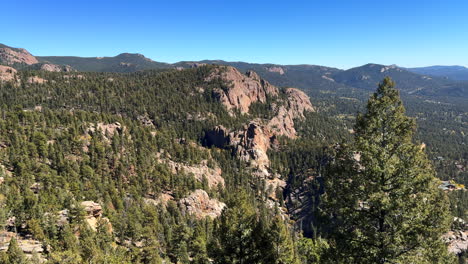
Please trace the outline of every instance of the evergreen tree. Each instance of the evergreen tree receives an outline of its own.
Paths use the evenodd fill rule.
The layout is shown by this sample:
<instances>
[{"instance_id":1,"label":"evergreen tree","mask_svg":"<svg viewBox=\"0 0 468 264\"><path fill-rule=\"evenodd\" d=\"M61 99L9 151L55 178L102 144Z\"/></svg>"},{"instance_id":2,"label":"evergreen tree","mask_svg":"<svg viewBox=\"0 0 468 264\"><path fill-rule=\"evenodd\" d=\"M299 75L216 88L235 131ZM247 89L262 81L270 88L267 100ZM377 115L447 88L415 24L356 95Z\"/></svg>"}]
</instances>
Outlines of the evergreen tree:
<instances>
[{"instance_id":1,"label":"evergreen tree","mask_svg":"<svg viewBox=\"0 0 468 264\"><path fill-rule=\"evenodd\" d=\"M7 255L8 263L13 264L24 264L28 263L26 257L24 253L19 246L17 241L16 238L13 237L10 241L9 247L8 247L7 251Z\"/></svg>"},{"instance_id":2,"label":"evergreen tree","mask_svg":"<svg viewBox=\"0 0 468 264\"><path fill-rule=\"evenodd\" d=\"M281 216L277 215L272 221L270 227L268 231L268 242L271 243L271 248L269 254L272 260L266 263L285 264L291 264L298 263L295 253L295 249L293 240L288 229Z\"/></svg>"},{"instance_id":3,"label":"evergreen tree","mask_svg":"<svg viewBox=\"0 0 468 264\"><path fill-rule=\"evenodd\" d=\"M247 196L245 192L241 192L234 199L223 212L215 228L214 242L212 246L214 258L214 262L221 264L227 263L238 264L257 263L258 255L259 253L255 244L254 236L253 233L257 224L257 217L253 206L247 202Z\"/></svg>"},{"instance_id":4,"label":"evergreen tree","mask_svg":"<svg viewBox=\"0 0 468 264\"><path fill-rule=\"evenodd\" d=\"M368 101L366 114L358 114L355 130L355 141L349 146L342 145L338 147L326 181L325 208L332 217L331 233L334 240L334 262L351 263L439 263L450 262L451 258L446 256L446 249L440 238L443 232L448 229L448 205L445 195L438 189L434 171L422 147L411 142L415 129L415 121L405 115L405 110L394 82L387 76Z\"/></svg>"}]
</instances>

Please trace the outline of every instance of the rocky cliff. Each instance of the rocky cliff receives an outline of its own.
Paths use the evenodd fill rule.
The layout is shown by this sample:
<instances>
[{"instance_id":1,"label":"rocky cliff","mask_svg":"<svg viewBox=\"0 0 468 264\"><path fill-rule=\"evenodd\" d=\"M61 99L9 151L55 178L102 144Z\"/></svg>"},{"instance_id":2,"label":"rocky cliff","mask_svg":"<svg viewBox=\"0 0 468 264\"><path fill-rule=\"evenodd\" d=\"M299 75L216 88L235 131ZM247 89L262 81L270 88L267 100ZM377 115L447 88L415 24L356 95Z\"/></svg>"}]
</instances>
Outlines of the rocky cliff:
<instances>
[{"instance_id":1,"label":"rocky cliff","mask_svg":"<svg viewBox=\"0 0 468 264\"><path fill-rule=\"evenodd\" d=\"M189 196L180 200L179 203L183 211L194 216L199 219L202 219L206 217L215 218L221 215L222 211L226 205L223 203L215 199L210 199L207 193L203 190L197 190L193 191Z\"/></svg>"},{"instance_id":2,"label":"rocky cliff","mask_svg":"<svg viewBox=\"0 0 468 264\"><path fill-rule=\"evenodd\" d=\"M254 71L248 71L245 76L239 72L236 68L229 66L225 67L216 67L211 74L206 80L209 81L218 78L220 78L228 82L231 86L227 89L223 89L219 88L214 91L219 100L229 111L238 110L243 114L249 113L249 108L251 104L257 102L266 103L267 96L277 96L279 92L277 88L259 77Z\"/></svg>"},{"instance_id":3,"label":"rocky cliff","mask_svg":"<svg viewBox=\"0 0 468 264\"><path fill-rule=\"evenodd\" d=\"M1 46L3 47L0 47L0 62L7 65L22 64L30 65L38 63L38 60L26 50L25 49L13 48L5 46Z\"/></svg>"},{"instance_id":4,"label":"rocky cliff","mask_svg":"<svg viewBox=\"0 0 468 264\"><path fill-rule=\"evenodd\" d=\"M257 102L264 103L270 103L273 113L271 119L254 118L238 130L230 130L222 126L217 126L206 133L205 139L208 146L215 146L221 148L231 148L237 157L248 164L256 176L265 181L265 190L271 199L275 200L277 188L285 188L286 182L270 169L270 162L267 152L272 148L277 148L279 144L277 138L283 136L296 139L297 135L294 120L305 118L305 113L315 111L308 96L300 90L293 88L281 90L262 79L254 72L250 71L245 75L241 74L238 70L232 67L219 67L214 70L209 78L221 78L232 85L226 89L220 89L216 90L218 100L233 114L237 110L243 114L248 114L250 105Z\"/></svg>"}]
</instances>

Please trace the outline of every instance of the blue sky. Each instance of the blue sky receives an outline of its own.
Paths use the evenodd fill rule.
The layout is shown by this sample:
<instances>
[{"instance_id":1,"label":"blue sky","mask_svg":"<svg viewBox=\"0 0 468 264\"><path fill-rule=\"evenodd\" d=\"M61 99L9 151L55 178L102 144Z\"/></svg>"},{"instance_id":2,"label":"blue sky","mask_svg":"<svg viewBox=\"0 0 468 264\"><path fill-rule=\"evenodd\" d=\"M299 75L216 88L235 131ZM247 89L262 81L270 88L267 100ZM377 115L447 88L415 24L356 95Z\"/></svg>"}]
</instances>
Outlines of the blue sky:
<instances>
[{"instance_id":1,"label":"blue sky","mask_svg":"<svg viewBox=\"0 0 468 264\"><path fill-rule=\"evenodd\" d=\"M2 19L0 42L10 46L26 48L35 55L114 56L123 52L141 53L155 61L170 62L185 60L217 59L265 63L292 64L313 64L349 68L367 63L396 64L407 67L435 65L468 65L468 0L423 0L311 0L307 1L219 0L184 1L178 0L157 1L121 0L103 1L73 0L49 1L0 0Z\"/></svg>"}]
</instances>

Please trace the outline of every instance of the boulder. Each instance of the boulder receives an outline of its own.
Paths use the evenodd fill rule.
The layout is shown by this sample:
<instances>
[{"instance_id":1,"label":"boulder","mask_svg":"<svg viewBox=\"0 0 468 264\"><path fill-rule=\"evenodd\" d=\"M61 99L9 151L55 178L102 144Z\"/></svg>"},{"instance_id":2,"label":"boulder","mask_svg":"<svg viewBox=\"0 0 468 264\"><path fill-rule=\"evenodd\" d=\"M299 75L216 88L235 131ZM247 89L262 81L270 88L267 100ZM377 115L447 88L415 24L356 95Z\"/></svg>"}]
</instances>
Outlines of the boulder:
<instances>
[{"instance_id":1,"label":"boulder","mask_svg":"<svg viewBox=\"0 0 468 264\"><path fill-rule=\"evenodd\" d=\"M96 231L99 223L100 223L106 226L108 232L113 232L113 228L111 223L109 219L105 217L101 217L103 212L102 207L100 204L93 201L82 201L81 205L86 213L85 220L86 223L90 226L92 230Z\"/></svg>"},{"instance_id":2,"label":"boulder","mask_svg":"<svg viewBox=\"0 0 468 264\"><path fill-rule=\"evenodd\" d=\"M102 215L102 206L98 203L96 203L92 201L84 201L80 203L82 204L81 205L84 209L88 216L97 217L103 216Z\"/></svg>"}]
</instances>

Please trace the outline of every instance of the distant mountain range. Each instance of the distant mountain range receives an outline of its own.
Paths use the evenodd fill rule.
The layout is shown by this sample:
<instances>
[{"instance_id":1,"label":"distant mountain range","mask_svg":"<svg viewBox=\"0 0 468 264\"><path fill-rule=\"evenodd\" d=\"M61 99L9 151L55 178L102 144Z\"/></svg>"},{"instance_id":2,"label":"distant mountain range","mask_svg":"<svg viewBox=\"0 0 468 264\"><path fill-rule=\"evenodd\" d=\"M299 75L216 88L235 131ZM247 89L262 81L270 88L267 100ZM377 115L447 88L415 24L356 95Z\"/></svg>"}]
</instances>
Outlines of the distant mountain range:
<instances>
[{"instance_id":1,"label":"distant mountain range","mask_svg":"<svg viewBox=\"0 0 468 264\"><path fill-rule=\"evenodd\" d=\"M313 65L290 65L260 64L241 62L228 62L220 60L190 61L176 63L172 64L153 61L140 54L123 53L114 57L92 57L56 56L33 56L26 49L13 48L0 43L0 64L12 66L18 69L65 71L75 70L80 71L103 72L131 72L152 69L177 69L195 67L204 64L216 64L233 66L242 71L252 70L273 84L279 86L297 87L306 91L317 90L332 90L353 88L367 90L375 90L376 86L385 76L389 76L396 81L399 89L405 93L418 95L462 97L468 98L468 69L461 66L436 66L420 68L404 68L394 65L388 66L376 64L369 64L346 70L329 67Z\"/></svg>"},{"instance_id":2,"label":"distant mountain range","mask_svg":"<svg viewBox=\"0 0 468 264\"><path fill-rule=\"evenodd\" d=\"M419 74L430 75L434 76L445 77L449 79L458 80L468 80L468 68L461 66L428 66L430 67L408 68L408 70Z\"/></svg>"}]
</instances>

